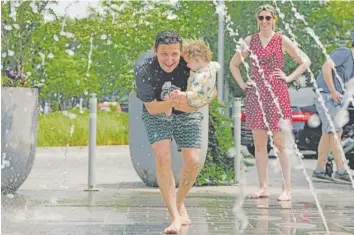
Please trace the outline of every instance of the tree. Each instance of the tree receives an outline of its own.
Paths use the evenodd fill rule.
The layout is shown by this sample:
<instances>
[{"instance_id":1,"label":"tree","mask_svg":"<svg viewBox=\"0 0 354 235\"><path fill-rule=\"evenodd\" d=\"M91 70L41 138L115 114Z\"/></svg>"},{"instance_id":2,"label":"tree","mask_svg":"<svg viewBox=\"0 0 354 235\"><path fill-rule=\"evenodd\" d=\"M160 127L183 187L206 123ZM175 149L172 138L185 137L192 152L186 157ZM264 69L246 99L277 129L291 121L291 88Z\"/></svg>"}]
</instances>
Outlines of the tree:
<instances>
[{"instance_id":1,"label":"tree","mask_svg":"<svg viewBox=\"0 0 354 235\"><path fill-rule=\"evenodd\" d=\"M2 46L1 50L3 59L2 66L2 72L3 78L2 83L10 86L25 85L28 75L25 74L26 68L31 64L30 60L34 56L31 52L34 46L32 38L33 33L43 24L43 15L49 2L50 1L35 1L15 2L7 1L1 3L2 11L2 20L1 24L2 30Z\"/></svg>"}]
</instances>

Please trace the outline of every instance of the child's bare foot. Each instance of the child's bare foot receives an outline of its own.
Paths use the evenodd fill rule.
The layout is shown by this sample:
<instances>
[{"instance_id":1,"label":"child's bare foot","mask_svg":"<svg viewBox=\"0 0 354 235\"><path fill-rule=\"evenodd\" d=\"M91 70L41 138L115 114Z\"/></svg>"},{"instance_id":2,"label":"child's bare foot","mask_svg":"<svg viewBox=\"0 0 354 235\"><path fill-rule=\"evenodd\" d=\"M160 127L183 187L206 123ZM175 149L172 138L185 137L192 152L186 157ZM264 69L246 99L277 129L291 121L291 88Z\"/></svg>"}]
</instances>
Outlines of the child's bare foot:
<instances>
[{"instance_id":1,"label":"child's bare foot","mask_svg":"<svg viewBox=\"0 0 354 235\"><path fill-rule=\"evenodd\" d=\"M173 219L171 223L164 231L165 234L178 234L180 230L182 225L181 219L180 217Z\"/></svg>"},{"instance_id":2,"label":"child's bare foot","mask_svg":"<svg viewBox=\"0 0 354 235\"><path fill-rule=\"evenodd\" d=\"M179 208L179 213L181 217L182 225L189 225L191 224L191 220L190 220L186 209L184 204L183 203L180 209Z\"/></svg>"},{"instance_id":3,"label":"child's bare foot","mask_svg":"<svg viewBox=\"0 0 354 235\"><path fill-rule=\"evenodd\" d=\"M250 199L267 198L268 197L268 193L266 189L259 189L259 191L255 192L250 195L249 196Z\"/></svg>"},{"instance_id":4,"label":"child's bare foot","mask_svg":"<svg viewBox=\"0 0 354 235\"><path fill-rule=\"evenodd\" d=\"M291 194L289 191L283 190L281 194L278 199L280 201L290 201L292 199Z\"/></svg>"}]
</instances>

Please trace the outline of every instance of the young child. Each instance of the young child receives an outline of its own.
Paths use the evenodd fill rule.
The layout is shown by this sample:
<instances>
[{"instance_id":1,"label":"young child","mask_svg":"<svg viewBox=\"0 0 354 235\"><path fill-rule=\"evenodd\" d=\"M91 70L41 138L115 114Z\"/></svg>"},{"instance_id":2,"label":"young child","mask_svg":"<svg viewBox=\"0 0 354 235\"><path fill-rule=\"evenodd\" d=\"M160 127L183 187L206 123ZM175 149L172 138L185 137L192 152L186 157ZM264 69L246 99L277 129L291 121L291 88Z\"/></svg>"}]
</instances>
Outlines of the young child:
<instances>
[{"instance_id":1,"label":"young child","mask_svg":"<svg viewBox=\"0 0 354 235\"><path fill-rule=\"evenodd\" d=\"M216 72L220 69L220 65L216 62L211 61L212 57L212 53L208 45L204 41L200 40L195 40L192 39L184 41L182 49L182 55L187 64L187 67L191 69L191 73L188 80L187 91L183 92L179 90L175 90L170 93L170 99L178 98L180 103L188 102L189 105L193 107L199 108L209 103L214 98L213 93L215 92L216 78Z\"/></svg>"}]
</instances>

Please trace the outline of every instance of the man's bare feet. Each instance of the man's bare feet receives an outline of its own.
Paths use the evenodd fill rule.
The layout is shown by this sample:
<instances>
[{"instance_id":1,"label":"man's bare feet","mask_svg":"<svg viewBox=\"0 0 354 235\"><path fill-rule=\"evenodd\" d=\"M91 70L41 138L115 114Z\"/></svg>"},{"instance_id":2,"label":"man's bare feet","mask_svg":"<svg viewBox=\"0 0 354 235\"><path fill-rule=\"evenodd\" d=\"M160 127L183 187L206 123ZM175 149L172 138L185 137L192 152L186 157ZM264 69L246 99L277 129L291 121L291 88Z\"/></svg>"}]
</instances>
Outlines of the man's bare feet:
<instances>
[{"instance_id":1,"label":"man's bare feet","mask_svg":"<svg viewBox=\"0 0 354 235\"><path fill-rule=\"evenodd\" d=\"M268 198L268 193L266 189L260 189L259 191L255 192L250 195L249 196L250 199L267 198Z\"/></svg>"},{"instance_id":2,"label":"man's bare feet","mask_svg":"<svg viewBox=\"0 0 354 235\"><path fill-rule=\"evenodd\" d=\"M191 220L189 218L186 208L184 204L183 203L180 209L179 208L179 213L181 217L182 225L189 225L191 224Z\"/></svg>"},{"instance_id":3,"label":"man's bare feet","mask_svg":"<svg viewBox=\"0 0 354 235\"><path fill-rule=\"evenodd\" d=\"M182 225L181 218L179 217L177 218L175 218L171 223L164 231L165 234L178 234L180 231Z\"/></svg>"},{"instance_id":4,"label":"man's bare feet","mask_svg":"<svg viewBox=\"0 0 354 235\"><path fill-rule=\"evenodd\" d=\"M292 199L291 194L289 191L283 190L278 199L280 201L290 201Z\"/></svg>"}]
</instances>

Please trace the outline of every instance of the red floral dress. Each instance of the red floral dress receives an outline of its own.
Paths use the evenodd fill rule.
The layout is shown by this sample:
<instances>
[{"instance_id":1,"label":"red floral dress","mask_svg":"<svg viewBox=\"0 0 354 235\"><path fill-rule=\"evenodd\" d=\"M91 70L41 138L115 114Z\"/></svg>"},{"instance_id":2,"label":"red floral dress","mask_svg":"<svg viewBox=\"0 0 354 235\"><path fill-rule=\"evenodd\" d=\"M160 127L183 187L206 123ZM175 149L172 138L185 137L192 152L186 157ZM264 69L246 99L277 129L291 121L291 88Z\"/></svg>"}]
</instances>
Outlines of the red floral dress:
<instances>
[{"instance_id":1,"label":"red floral dress","mask_svg":"<svg viewBox=\"0 0 354 235\"><path fill-rule=\"evenodd\" d=\"M256 84L259 94L266 120L268 121L270 131L279 131L279 120L282 118L287 119L291 121L291 107L287 83L284 80L275 78L272 74L277 69L283 70L284 62L284 56L282 50L282 35L279 33L275 33L267 45L263 47L258 33L251 36L250 46L251 78ZM267 126L265 124L256 92L256 88L252 87L246 91L246 103L245 107L246 121L247 128L251 130L259 129L268 130ZM277 99L280 107L280 111L277 106L273 97ZM273 96L265 82L266 80L274 94ZM259 63L255 60L255 57L258 58Z\"/></svg>"}]
</instances>

